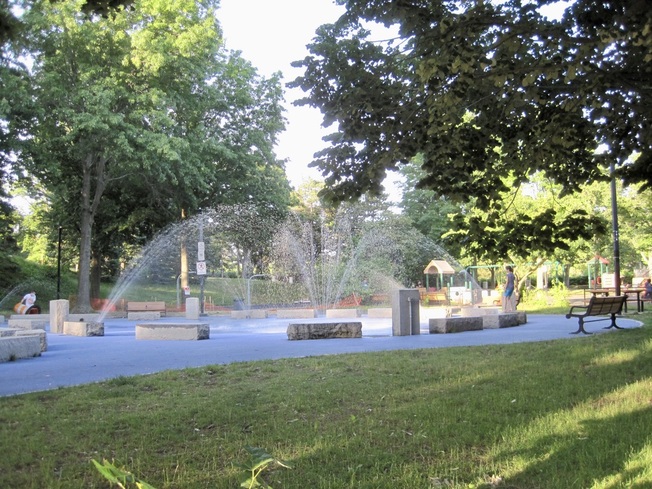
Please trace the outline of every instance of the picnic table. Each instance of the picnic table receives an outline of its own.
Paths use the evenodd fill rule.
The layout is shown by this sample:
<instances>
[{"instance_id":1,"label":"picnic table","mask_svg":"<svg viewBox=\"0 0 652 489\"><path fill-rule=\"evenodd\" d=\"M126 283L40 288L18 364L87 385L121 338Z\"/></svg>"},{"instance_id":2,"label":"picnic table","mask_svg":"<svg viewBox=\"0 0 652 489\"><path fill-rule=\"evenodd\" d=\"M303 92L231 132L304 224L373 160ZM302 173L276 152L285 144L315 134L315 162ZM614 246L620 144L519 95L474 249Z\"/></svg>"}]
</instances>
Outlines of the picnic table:
<instances>
[{"instance_id":1,"label":"picnic table","mask_svg":"<svg viewBox=\"0 0 652 489\"><path fill-rule=\"evenodd\" d=\"M628 296L632 295L636 295L637 312L644 312L644 302L640 295L645 293L645 288L632 288L622 287L620 293ZM602 296L607 297L611 295L615 295L617 289L609 287L602 288L584 289L584 298L586 303L586 294L587 292L591 294L591 297ZM624 311L627 312L627 301L624 304Z\"/></svg>"}]
</instances>

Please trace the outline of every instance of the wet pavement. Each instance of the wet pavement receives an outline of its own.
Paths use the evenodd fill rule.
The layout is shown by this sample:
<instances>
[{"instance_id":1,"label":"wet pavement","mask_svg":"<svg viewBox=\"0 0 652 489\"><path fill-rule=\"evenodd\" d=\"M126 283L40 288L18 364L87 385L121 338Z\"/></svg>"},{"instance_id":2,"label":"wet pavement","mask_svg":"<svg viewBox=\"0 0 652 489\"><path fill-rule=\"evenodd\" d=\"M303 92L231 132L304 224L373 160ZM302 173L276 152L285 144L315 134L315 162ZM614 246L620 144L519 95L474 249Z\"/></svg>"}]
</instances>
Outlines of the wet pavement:
<instances>
[{"instance_id":1,"label":"wet pavement","mask_svg":"<svg viewBox=\"0 0 652 489\"><path fill-rule=\"evenodd\" d=\"M306 320L278 319L274 318L237 320L226 317L210 316L200 318L210 325L210 339L198 341L135 340L135 324L152 321L130 321L126 319L108 319L104 321L105 337L80 337L47 333L48 349L39 357L0 363L0 396L48 390L101 381L117 377L149 374L162 371L236 362L380 351L534 342L561 339L580 341L587 336L569 334L577 329L577 319L567 319L562 315L529 315L527 324L510 328L482 330L451 334L429 334L427 321L421 321L421 334L410 336L392 336L391 319L362 317L351 319L362 322L362 338L289 341L287 337L287 325ZM633 318L618 318L618 325L627 328L638 327L642 324ZM601 328L609 323L605 321L586 325L589 332L609 332ZM170 317L156 322L184 322L186 319ZM310 322L333 322L333 319L319 318Z\"/></svg>"}]
</instances>

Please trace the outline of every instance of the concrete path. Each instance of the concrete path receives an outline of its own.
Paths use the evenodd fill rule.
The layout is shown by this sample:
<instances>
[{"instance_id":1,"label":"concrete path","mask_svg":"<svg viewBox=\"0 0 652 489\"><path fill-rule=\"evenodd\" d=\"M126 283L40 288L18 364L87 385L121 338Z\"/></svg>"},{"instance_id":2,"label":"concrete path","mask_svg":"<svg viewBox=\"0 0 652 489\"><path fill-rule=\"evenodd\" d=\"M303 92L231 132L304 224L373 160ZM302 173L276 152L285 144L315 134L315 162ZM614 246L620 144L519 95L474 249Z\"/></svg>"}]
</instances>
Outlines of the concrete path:
<instances>
[{"instance_id":1,"label":"concrete path","mask_svg":"<svg viewBox=\"0 0 652 489\"><path fill-rule=\"evenodd\" d=\"M124 319L105 319L105 337L77 337L48 333L48 350L38 357L0 364L0 397L101 381L121 376L131 376L215 364L272 359L378 351L532 342L559 339L570 339L580 341L587 336L568 334L577 329L577 319L567 319L561 315L528 315L528 323L518 327L449 334L429 335L427 322L422 322L421 335L397 337L391 336L391 319L356 318L363 323L363 338L289 341L286 332L288 324L299 320L280 319L238 320L222 317L201 318L210 324L210 339L199 341L160 341L135 339L135 322ZM601 328L609 323L605 321L587 324L587 330L593 332L607 332ZM635 319L623 318L617 321L620 326L628 328L641 326ZM180 318L163 318L161 322L180 322ZM314 321L332 321L324 318Z\"/></svg>"}]
</instances>

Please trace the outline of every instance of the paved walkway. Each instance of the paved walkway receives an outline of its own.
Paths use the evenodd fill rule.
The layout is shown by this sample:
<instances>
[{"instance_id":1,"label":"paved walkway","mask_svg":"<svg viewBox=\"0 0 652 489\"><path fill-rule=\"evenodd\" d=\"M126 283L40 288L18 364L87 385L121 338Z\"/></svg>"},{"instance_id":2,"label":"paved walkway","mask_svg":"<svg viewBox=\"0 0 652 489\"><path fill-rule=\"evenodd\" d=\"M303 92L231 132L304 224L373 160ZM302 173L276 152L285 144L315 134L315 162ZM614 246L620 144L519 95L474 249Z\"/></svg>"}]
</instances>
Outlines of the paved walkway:
<instances>
[{"instance_id":1,"label":"paved walkway","mask_svg":"<svg viewBox=\"0 0 652 489\"><path fill-rule=\"evenodd\" d=\"M528 315L528 323L518 327L449 334L428 335L428 325L422 321L422 335L397 337L391 336L391 319L358 318L363 324L363 337L358 339L338 339L289 341L286 332L289 323L299 321L285 319L235 320L223 317L207 317L202 319L210 324L210 339L199 341L151 341L135 339L135 322L124 319L105 319L105 337L77 337L48 333L48 350L40 357L0 363L0 397L101 381L117 377L148 374L162 371L236 362L362 352L529 342L563 339L582 340L585 336L568 334L577 329L577 320L558 315ZM635 319L623 318L618 320L619 325L628 328L641 326ZM598 322L587 326L588 331L597 332L608 322ZM161 322L179 322L181 318L163 318Z\"/></svg>"}]
</instances>

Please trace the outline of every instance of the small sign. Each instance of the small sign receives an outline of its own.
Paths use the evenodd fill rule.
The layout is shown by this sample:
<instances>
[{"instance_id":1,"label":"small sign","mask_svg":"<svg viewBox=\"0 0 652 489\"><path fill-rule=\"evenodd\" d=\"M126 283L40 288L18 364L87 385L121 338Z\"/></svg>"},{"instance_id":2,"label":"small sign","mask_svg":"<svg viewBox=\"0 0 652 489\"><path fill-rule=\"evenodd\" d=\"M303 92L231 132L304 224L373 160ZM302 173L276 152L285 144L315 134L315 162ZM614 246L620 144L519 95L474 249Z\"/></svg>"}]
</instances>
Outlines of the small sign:
<instances>
[{"instance_id":1,"label":"small sign","mask_svg":"<svg viewBox=\"0 0 652 489\"><path fill-rule=\"evenodd\" d=\"M206 275L207 273L206 261L198 261L196 264L197 275Z\"/></svg>"},{"instance_id":2,"label":"small sign","mask_svg":"<svg viewBox=\"0 0 652 489\"><path fill-rule=\"evenodd\" d=\"M184 295L186 296L190 296L190 287L188 286L186 286L182 289L184 289Z\"/></svg>"},{"instance_id":3,"label":"small sign","mask_svg":"<svg viewBox=\"0 0 652 489\"><path fill-rule=\"evenodd\" d=\"M613 273L603 273L602 276L602 287L605 288L611 288L615 287L615 274Z\"/></svg>"},{"instance_id":4,"label":"small sign","mask_svg":"<svg viewBox=\"0 0 652 489\"><path fill-rule=\"evenodd\" d=\"M200 242L202 241L198 242L198 258L197 256L198 261L202 262L205 261L205 249L204 242Z\"/></svg>"}]
</instances>

